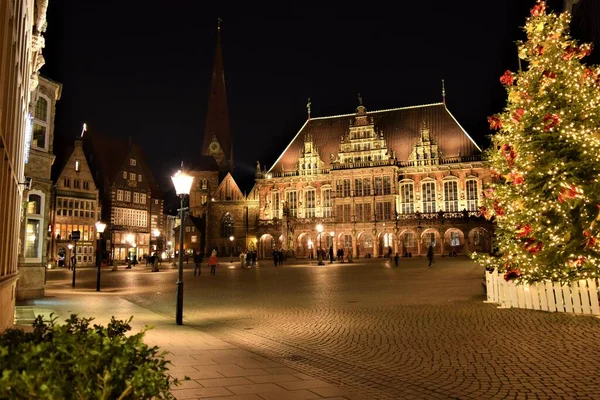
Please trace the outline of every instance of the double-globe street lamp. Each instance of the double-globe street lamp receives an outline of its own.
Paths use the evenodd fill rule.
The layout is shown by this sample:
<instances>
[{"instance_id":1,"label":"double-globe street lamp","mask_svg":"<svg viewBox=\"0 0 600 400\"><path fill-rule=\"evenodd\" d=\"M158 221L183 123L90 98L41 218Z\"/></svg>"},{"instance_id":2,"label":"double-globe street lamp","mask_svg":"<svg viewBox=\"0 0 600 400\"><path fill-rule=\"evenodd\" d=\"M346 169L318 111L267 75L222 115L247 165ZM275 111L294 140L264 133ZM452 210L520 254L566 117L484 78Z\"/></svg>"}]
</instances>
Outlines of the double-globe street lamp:
<instances>
[{"instance_id":1,"label":"double-globe street lamp","mask_svg":"<svg viewBox=\"0 0 600 400\"><path fill-rule=\"evenodd\" d=\"M101 246L104 232L106 227L106 224L98 220L95 224L96 230L98 234L96 253L97 280L96 287L96 291L100 291L101 272L102 252Z\"/></svg>"},{"instance_id":2,"label":"double-globe street lamp","mask_svg":"<svg viewBox=\"0 0 600 400\"><path fill-rule=\"evenodd\" d=\"M180 214L179 239L179 248L178 271L177 292L176 315L176 325L183 325L183 251L184 247L183 243L184 237L184 220L186 208L184 208L184 200L185 196L190 194L191 187L193 183L194 177L187 174L181 170L171 177L177 195L179 196L181 201L179 210Z\"/></svg>"},{"instance_id":3,"label":"double-globe street lamp","mask_svg":"<svg viewBox=\"0 0 600 400\"><path fill-rule=\"evenodd\" d=\"M324 265L323 259L322 248L322 235L323 229L324 229L322 224L318 224L316 227L317 230L319 234L319 246L318 261L318 265Z\"/></svg>"}]
</instances>

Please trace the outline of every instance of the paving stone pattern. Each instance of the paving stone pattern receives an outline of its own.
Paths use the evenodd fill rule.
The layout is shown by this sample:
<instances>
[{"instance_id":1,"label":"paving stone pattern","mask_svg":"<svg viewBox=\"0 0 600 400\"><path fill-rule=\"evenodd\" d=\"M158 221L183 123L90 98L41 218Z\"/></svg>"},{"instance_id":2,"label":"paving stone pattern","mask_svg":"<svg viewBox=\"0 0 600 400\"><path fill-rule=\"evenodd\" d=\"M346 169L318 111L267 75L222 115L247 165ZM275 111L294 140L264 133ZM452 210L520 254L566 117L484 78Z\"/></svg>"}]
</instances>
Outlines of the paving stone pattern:
<instances>
[{"instance_id":1,"label":"paving stone pattern","mask_svg":"<svg viewBox=\"0 0 600 400\"><path fill-rule=\"evenodd\" d=\"M395 268L381 260L369 260L352 264L317 266L313 264L287 265L278 269L265 262L253 270L228 269L229 262L223 262L215 277L209 276L205 268L201 277L194 277L191 266L185 272L185 303L184 318L186 326L252 355L235 367L220 370L211 363L223 364L219 357L198 356L194 368L194 383L203 386L186 388L185 396L251 396L234 398L313 398L424 399L559 398L600 399L600 320L593 317L499 308L483 302L482 269L466 258L439 258L431 269L424 259L401 260L401 267ZM170 319L174 313L176 272L167 269L155 274L141 269L104 274L103 284L107 291ZM55 271L48 276L57 288L69 290L64 271ZM210 387L210 380L242 378L248 381L231 381L236 390L230 390L226 384ZM94 287L93 271L82 271L80 287ZM296 397L278 397L277 390L293 390ZM232 393L209 391L211 387L224 388ZM261 363L274 363L278 366L267 367Z\"/></svg>"}]
</instances>

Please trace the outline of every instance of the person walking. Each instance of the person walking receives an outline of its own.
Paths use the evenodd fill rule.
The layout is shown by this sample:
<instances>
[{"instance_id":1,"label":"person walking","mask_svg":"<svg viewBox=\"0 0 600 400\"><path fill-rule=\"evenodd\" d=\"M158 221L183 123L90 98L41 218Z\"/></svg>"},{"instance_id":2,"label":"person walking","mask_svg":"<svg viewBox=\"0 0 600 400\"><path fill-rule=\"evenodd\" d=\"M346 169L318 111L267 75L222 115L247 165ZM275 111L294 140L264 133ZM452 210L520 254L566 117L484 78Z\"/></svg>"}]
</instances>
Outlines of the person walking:
<instances>
[{"instance_id":1,"label":"person walking","mask_svg":"<svg viewBox=\"0 0 600 400\"><path fill-rule=\"evenodd\" d=\"M210 266L210 275L212 276L216 275L216 266L220 265L218 263L217 254L216 250L213 250L210 257L208 261L208 265Z\"/></svg>"},{"instance_id":2,"label":"person walking","mask_svg":"<svg viewBox=\"0 0 600 400\"><path fill-rule=\"evenodd\" d=\"M202 256L199 250L194 255L194 261L195 265L194 274L195 277L197 272L199 277L200 275L201 277L201 270Z\"/></svg>"},{"instance_id":3,"label":"person walking","mask_svg":"<svg viewBox=\"0 0 600 400\"><path fill-rule=\"evenodd\" d=\"M334 255L333 246L330 246L329 251L330 264L334 263L333 262Z\"/></svg>"},{"instance_id":4,"label":"person walking","mask_svg":"<svg viewBox=\"0 0 600 400\"><path fill-rule=\"evenodd\" d=\"M394 257L395 266L398 267L399 263L399 255L397 252Z\"/></svg>"},{"instance_id":5,"label":"person walking","mask_svg":"<svg viewBox=\"0 0 600 400\"><path fill-rule=\"evenodd\" d=\"M428 266L430 267L432 265L434 256L434 244L435 243L431 242L428 249L427 253L427 257L429 261L429 262Z\"/></svg>"},{"instance_id":6,"label":"person walking","mask_svg":"<svg viewBox=\"0 0 600 400\"><path fill-rule=\"evenodd\" d=\"M243 268L245 267L245 259L247 250L245 250L240 253L240 267Z\"/></svg>"},{"instance_id":7,"label":"person walking","mask_svg":"<svg viewBox=\"0 0 600 400\"><path fill-rule=\"evenodd\" d=\"M255 267L256 265L257 255L256 251L253 250L252 253L251 258L252 266Z\"/></svg>"}]
</instances>

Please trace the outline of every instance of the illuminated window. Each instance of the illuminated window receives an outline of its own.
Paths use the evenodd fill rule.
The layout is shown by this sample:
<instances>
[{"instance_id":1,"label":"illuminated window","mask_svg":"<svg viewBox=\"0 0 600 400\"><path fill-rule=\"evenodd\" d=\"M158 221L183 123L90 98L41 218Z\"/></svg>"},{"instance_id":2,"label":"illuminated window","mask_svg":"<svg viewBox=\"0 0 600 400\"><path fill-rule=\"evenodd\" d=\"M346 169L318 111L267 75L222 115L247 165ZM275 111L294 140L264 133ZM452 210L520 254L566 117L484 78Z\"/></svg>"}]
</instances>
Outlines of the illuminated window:
<instances>
[{"instance_id":1,"label":"illuminated window","mask_svg":"<svg viewBox=\"0 0 600 400\"><path fill-rule=\"evenodd\" d=\"M191 241L192 243L196 243L197 241L197 237L196 235L192 235L191 237Z\"/></svg>"},{"instance_id":2,"label":"illuminated window","mask_svg":"<svg viewBox=\"0 0 600 400\"><path fill-rule=\"evenodd\" d=\"M325 189L322 191L323 209L323 217L331 217L332 215L332 204L331 193L331 189L327 188L329 189Z\"/></svg>"},{"instance_id":3,"label":"illuminated window","mask_svg":"<svg viewBox=\"0 0 600 400\"><path fill-rule=\"evenodd\" d=\"M295 191L290 191L286 193L286 198L289 216L292 217L296 217L297 215L297 192Z\"/></svg>"},{"instance_id":4,"label":"illuminated window","mask_svg":"<svg viewBox=\"0 0 600 400\"><path fill-rule=\"evenodd\" d=\"M140 199L139 198L139 194L138 192L134 192L133 195L133 202L135 203L139 203Z\"/></svg>"},{"instance_id":5,"label":"illuminated window","mask_svg":"<svg viewBox=\"0 0 600 400\"><path fill-rule=\"evenodd\" d=\"M314 218L316 215L316 193L314 189L310 189L312 190L307 190L305 193L305 210L306 214L305 217L308 218Z\"/></svg>"},{"instance_id":6,"label":"illuminated window","mask_svg":"<svg viewBox=\"0 0 600 400\"><path fill-rule=\"evenodd\" d=\"M140 173L138 176L138 182L142 182L142 176Z\"/></svg>"},{"instance_id":7,"label":"illuminated window","mask_svg":"<svg viewBox=\"0 0 600 400\"><path fill-rule=\"evenodd\" d=\"M478 186L476 180L469 180L466 182L467 200L467 211L478 211Z\"/></svg>"},{"instance_id":8,"label":"illuminated window","mask_svg":"<svg viewBox=\"0 0 600 400\"><path fill-rule=\"evenodd\" d=\"M127 172L125 171L123 171L123 179L127 179Z\"/></svg>"},{"instance_id":9,"label":"illuminated window","mask_svg":"<svg viewBox=\"0 0 600 400\"><path fill-rule=\"evenodd\" d=\"M272 212L273 218L280 218L280 196L279 192L273 192L271 195L272 201L271 206L272 204Z\"/></svg>"},{"instance_id":10,"label":"illuminated window","mask_svg":"<svg viewBox=\"0 0 600 400\"><path fill-rule=\"evenodd\" d=\"M374 183L375 195L382 195L383 193L383 181L382 177L375 177Z\"/></svg>"},{"instance_id":11,"label":"illuminated window","mask_svg":"<svg viewBox=\"0 0 600 400\"><path fill-rule=\"evenodd\" d=\"M357 178L359 179L355 179L354 191L354 195L357 197L362 197L363 195L363 191L362 178Z\"/></svg>"},{"instance_id":12,"label":"illuminated window","mask_svg":"<svg viewBox=\"0 0 600 400\"><path fill-rule=\"evenodd\" d=\"M25 258L40 258L40 229L41 221L36 219L28 219L26 227L25 250Z\"/></svg>"},{"instance_id":13,"label":"illuminated window","mask_svg":"<svg viewBox=\"0 0 600 400\"><path fill-rule=\"evenodd\" d=\"M140 195L140 204L144 204L144 205L146 204L147 196L146 194L142 193Z\"/></svg>"},{"instance_id":14,"label":"illuminated window","mask_svg":"<svg viewBox=\"0 0 600 400\"><path fill-rule=\"evenodd\" d=\"M80 162L79 160L75 160L75 170L76 172L80 172Z\"/></svg>"},{"instance_id":15,"label":"illuminated window","mask_svg":"<svg viewBox=\"0 0 600 400\"><path fill-rule=\"evenodd\" d=\"M363 194L364 196L368 196L371 195L371 179L369 178L364 178L363 181Z\"/></svg>"},{"instance_id":16,"label":"illuminated window","mask_svg":"<svg viewBox=\"0 0 600 400\"><path fill-rule=\"evenodd\" d=\"M124 191L124 201L129 202L131 201L131 192L129 191Z\"/></svg>"},{"instance_id":17,"label":"illuminated window","mask_svg":"<svg viewBox=\"0 0 600 400\"><path fill-rule=\"evenodd\" d=\"M123 201L123 190L117 190L117 201Z\"/></svg>"},{"instance_id":18,"label":"illuminated window","mask_svg":"<svg viewBox=\"0 0 600 400\"><path fill-rule=\"evenodd\" d=\"M136 159L130 159L130 165L132 166L136 166Z\"/></svg>"},{"instance_id":19,"label":"illuminated window","mask_svg":"<svg viewBox=\"0 0 600 400\"><path fill-rule=\"evenodd\" d=\"M435 189L435 182L431 181L427 181L422 184L422 204L424 213L429 213L436 212Z\"/></svg>"},{"instance_id":20,"label":"illuminated window","mask_svg":"<svg viewBox=\"0 0 600 400\"><path fill-rule=\"evenodd\" d=\"M136 174L134 173L130 173L130 180L135 181L136 179Z\"/></svg>"},{"instance_id":21,"label":"illuminated window","mask_svg":"<svg viewBox=\"0 0 600 400\"><path fill-rule=\"evenodd\" d=\"M32 214L40 215L42 206L41 205L41 196L34 194L30 194L28 199L27 208L27 214L31 215Z\"/></svg>"},{"instance_id":22,"label":"illuminated window","mask_svg":"<svg viewBox=\"0 0 600 400\"><path fill-rule=\"evenodd\" d=\"M221 236L224 238L229 238L230 236L234 236L234 220L231 214L230 213L226 213L223 218L221 224Z\"/></svg>"},{"instance_id":23,"label":"illuminated window","mask_svg":"<svg viewBox=\"0 0 600 400\"><path fill-rule=\"evenodd\" d=\"M43 226L44 204L44 197L42 194L30 193L27 199L27 217L25 229L24 252L26 259L35 260L41 260L43 235L45 234Z\"/></svg>"},{"instance_id":24,"label":"illuminated window","mask_svg":"<svg viewBox=\"0 0 600 400\"><path fill-rule=\"evenodd\" d=\"M49 101L44 97L40 95L36 103L34 113L34 121L31 146L46 151L48 143L47 136L49 127L48 120L49 114L48 110L49 106Z\"/></svg>"},{"instance_id":25,"label":"illuminated window","mask_svg":"<svg viewBox=\"0 0 600 400\"><path fill-rule=\"evenodd\" d=\"M428 246L431 244L436 245L435 240L435 233L433 232L428 232L424 234L424 243L427 247Z\"/></svg>"},{"instance_id":26,"label":"illuminated window","mask_svg":"<svg viewBox=\"0 0 600 400\"><path fill-rule=\"evenodd\" d=\"M411 181L410 183L400 183L400 213L405 214L410 214L414 213L414 185Z\"/></svg>"},{"instance_id":27,"label":"illuminated window","mask_svg":"<svg viewBox=\"0 0 600 400\"><path fill-rule=\"evenodd\" d=\"M48 117L48 102L45 98L40 96L37 101L35 106L34 117L36 119L42 121L47 121Z\"/></svg>"},{"instance_id":28,"label":"illuminated window","mask_svg":"<svg viewBox=\"0 0 600 400\"><path fill-rule=\"evenodd\" d=\"M351 193L351 180L349 179L344 179L343 182L343 197L350 197Z\"/></svg>"},{"instance_id":29,"label":"illuminated window","mask_svg":"<svg viewBox=\"0 0 600 400\"><path fill-rule=\"evenodd\" d=\"M391 178L388 176L384 176L383 179L383 193L384 195L388 195L391 194Z\"/></svg>"},{"instance_id":30,"label":"illuminated window","mask_svg":"<svg viewBox=\"0 0 600 400\"><path fill-rule=\"evenodd\" d=\"M403 234L403 245L406 247L413 247L415 246L414 241L414 234L409 232Z\"/></svg>"},{"instance_id":31,"label":"illuminated window","mask_svg":"<svg viewBox=\"0 0 600 400\"><path fill-rule=\"evenodd\" d=\"M454 180L450 181L445 181L444 184L445 211L452 212L458 211L458 196L457 181Z\"/></svg>"}]
</instances>

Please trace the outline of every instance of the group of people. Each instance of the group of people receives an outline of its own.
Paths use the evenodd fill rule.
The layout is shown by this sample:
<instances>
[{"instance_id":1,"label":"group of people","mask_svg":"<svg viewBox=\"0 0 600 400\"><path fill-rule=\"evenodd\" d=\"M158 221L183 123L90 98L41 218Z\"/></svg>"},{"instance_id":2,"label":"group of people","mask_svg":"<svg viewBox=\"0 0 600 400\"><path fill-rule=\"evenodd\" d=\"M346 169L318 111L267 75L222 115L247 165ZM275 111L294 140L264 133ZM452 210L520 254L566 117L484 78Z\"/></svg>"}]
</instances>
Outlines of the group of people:
<instances>
[{"instance_id":1,"label":"group of people","mask_svg":"<svg viewBox=\"0 0 600 400\"><path fill-rule=\"evenodd\" d=\"M273 252L273 257L274 265L277 266L283 265L284 258L284 254L283 249L279 248L280 249L274 249Z\"/></svg>"},{"instance_id":2,"label":"group of people","mask_svg":"<svg viewBox=\"0 0 600 400\"><path fill-rule=\"evenodd\" d=\"M257 258L257 252L254 250L246 250L240 253L240 262L241 268L249 268L254 267L256 266Z\"/></svg>"}]
</instances>

